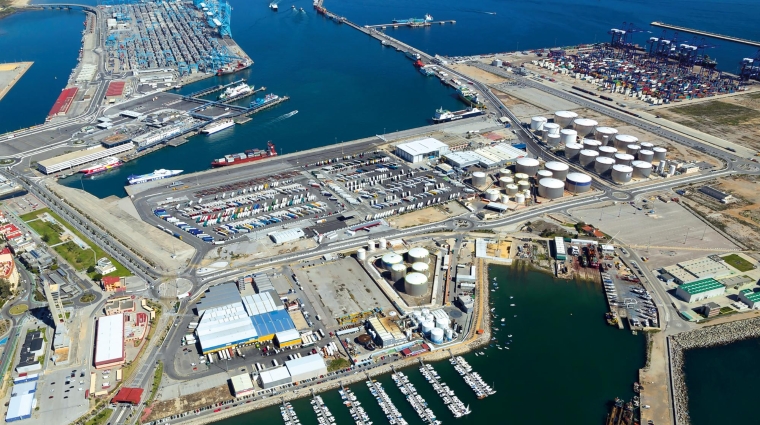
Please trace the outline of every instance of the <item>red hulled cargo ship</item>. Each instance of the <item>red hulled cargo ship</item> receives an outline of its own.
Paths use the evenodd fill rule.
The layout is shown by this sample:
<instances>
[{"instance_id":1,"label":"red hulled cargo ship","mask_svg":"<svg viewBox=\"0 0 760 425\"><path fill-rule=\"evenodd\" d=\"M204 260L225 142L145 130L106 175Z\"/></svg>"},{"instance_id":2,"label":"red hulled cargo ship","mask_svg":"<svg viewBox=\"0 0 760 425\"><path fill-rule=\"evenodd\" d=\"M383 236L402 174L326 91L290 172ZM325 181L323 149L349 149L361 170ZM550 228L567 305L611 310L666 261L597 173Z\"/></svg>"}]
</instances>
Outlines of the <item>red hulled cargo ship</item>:
<instances>
[{"instance_id":1,"label":"red hulled cargo ship","mask_svg":"<svg viewBox=\"0 0 760 425\"><path fill-rule=\"evenodd\" d=\"M261 160L277 156L274 144L268 141L267 146L268 146L267 150L262 150L258 149L248 150L244 152L230 155L225 155L225 157L215 160L211 164L212 167L221 167L242 164Z\"/></svg>"}]
</instances>

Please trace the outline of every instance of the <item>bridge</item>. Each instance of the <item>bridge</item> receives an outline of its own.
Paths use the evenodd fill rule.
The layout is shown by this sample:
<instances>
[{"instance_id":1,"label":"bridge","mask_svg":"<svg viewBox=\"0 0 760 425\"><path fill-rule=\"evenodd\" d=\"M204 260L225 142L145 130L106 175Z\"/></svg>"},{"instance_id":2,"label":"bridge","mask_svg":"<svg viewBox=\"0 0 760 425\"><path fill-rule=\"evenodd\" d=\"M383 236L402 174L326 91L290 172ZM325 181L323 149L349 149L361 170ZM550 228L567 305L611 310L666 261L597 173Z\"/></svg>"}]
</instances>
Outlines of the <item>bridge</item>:
<instances>
[{"instance_id":1,"label":"bridge","mask_svg":"<svg viewBox=\"0 0 760 425\"><path fill-rule=\"evenodd\" d=\"M728 36L710 32L694 29L678 26L656 21L651 23L652 26L659 27L676 31L689 33L722 40L734 42L755 47L760 47L760 42L731 36Z\"/></svg>"}]
</instances>

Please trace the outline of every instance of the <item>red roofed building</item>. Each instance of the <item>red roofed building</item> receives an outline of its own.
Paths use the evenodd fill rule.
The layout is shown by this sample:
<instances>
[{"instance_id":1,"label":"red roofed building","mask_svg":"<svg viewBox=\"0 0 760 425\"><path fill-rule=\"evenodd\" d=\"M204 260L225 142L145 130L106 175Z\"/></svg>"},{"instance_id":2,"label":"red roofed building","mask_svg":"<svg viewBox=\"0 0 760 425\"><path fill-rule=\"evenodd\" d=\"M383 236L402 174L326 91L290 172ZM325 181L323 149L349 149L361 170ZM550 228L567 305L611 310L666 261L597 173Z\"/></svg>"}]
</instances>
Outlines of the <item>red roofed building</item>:
<instances>
[{"instance_id":1,"label":"red roofed building","mask_svg":"<svg viewBox=\"0 0 760 425\"><path fill-rule=\"evenodd\" d=\"M109 85L105 97L107 101L119 100L123 98L125 83L124 81L112 81Z\"/></svg>"},{"instance_id":2,"label":"red roofed building","mask_svg":"<svg viewBox=\"0 0 760 425\"><path fill-rule=\"evenodd\" d=\"M101 282L104 290L107 291L122 292L126 290L126 288L122 281L122 278L115 276L105 276L101 278Z\"/></svg>"},{"instance_id":3,"label":"red roofed building","mask_svg":"<svg viewBox=\"0 0 760 425\"><path fill-rule=\"evenodd\" d=\"M78 87L71 87L73 88L64 89L54 104L49 113L48 119L58 116L65 115L68 111L76 96L78 92Z\"/></svg>"},{"instance_id":4,"label":"red roofed building","mask_svg":"<svg viewBox=\"0 0 760 425\"><path fill-rule=\"evenodd\" d=\"M135 405L139 404L144 390L141 388L125 388L120 389L116 396L112 399L112 403L129 403Z\"/></svg>"},{"instance_id":5,"label":"red roofed building","mask_svg":"<svg viewBox=\"0 0 760 425\"><path fill-rule=\"evenodd\" d=\"M4 278L9 282L11 286L11 290L15 290L18 285L19 280L19 276L18 271L15 265L14 259L9 248L5 247L0 253L0 278Z\"/></svg>"},{"instance_id":6,"label":"red roofed building","mask_svg":"<svg viewBox=\"0 0 760 425\"><path fill-rule=\"evenodd\" d=\"M11 223L0 226L0 233L6 241L14 239L22 236L22 232L14 224Z\"/></svg>"},{"instance_id":7,"label":"red roofed building","mask_svg":"<svg viewBox=\"0 0 760 425\"><path fill-rule=\"evenodd\" d=\"M602 238L605 236L602 232L595 228L589 225L585 225L582 229L587 235L596 237L597 238Z\"/></svg>"}]
</instances>

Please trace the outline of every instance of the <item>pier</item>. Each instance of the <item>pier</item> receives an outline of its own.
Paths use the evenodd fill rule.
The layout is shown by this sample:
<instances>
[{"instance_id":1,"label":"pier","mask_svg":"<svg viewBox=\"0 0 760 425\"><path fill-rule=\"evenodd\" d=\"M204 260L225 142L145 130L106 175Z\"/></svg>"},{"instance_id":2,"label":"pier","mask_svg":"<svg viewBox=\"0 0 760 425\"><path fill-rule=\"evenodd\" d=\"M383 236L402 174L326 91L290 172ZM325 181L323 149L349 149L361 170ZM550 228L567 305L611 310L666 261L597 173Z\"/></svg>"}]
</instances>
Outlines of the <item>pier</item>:
<instances>
[{"instance_id":1,"label":"pier","mask_svg":"<svg viewBox=\"0 0 760 425\"><path fill-rule=\"evenodd\" d=\"M657 21L653 21L650 25L676 31L689 33L708 37L738 43L755 47L760 47L760 42L715 33L673 25Z\"/></svg>"},{"instance_id":2,"label":"pier","mask_svg":"<svg viewBox=\"0 0 760 425\"><path fill-rule=\"evenodd\" d=\"M385 29L388 27L394 28L405 27L413 28L422 27L426 27L434 25L453 24L457 22L454 20L444 20L440 21L427 21L423 23L394 23L384 24L368 25L364 28L377 29Z\"/></svg>"},{"instance_id":3,"label":"pier","mask_svg":"<svg viewBox=\"0 0 760 425\"><path fill-rule=\"evenodd\" d=\"M450 359L450 363L453 365L455 369L475 393L478 399L482 399L494 394L496 391L492 389L489 385L484 382L482 378L477 372L473 372L472 368L464 358L460 356L455 356Z\"/></svg>"},{"instance_id":4,"label":"pier","mask_svg":"<svg viewBox=\"0 0 760 425\"><path fill-rule=\"evenodd\" d=\"M339 392L343 401L343 404L347 406L356 424L357 425L372 425L372 422L359 401L352 391L348 388L344 386L341 381Z\"/></svg>"},{"instance_id":5,"label":"pier","mask_svg":"<svg viewBox=\"0 0 760 425\"><path fill-rule=\"evenodd\" d=\"M335 419L330 411L323 401L322 397L318 395L315 395L312 389L312 394L313 398L310 402L317 417L318 423L321 425L328 425L334 423Z\"/></svg>"},{"instance_id":6,"label":"pier","mask_svg":"<svg viewBox=\"0 0 760 425\"><path fill-rule=\"evenodd\" d=\"M194 92L184 97L188 98L196 98L204 96L227 88L231 86L246 82L246 79L241 79L227 84L214 86Z\"/></svg>"},{"instance_id":7,"label":"pier","mask_svg":"<svg viewBox=\"0 0 760 425\"><path fill-rule=\"evenodd\" d=\"M380 383L370 379L366 382L371 394L375 397L383 412L385 414L391 425L408 425L408 423L402 416L399 411L385 391Z\"/></svg>"},{"instance_id":8,"label":"pier","mask_svg":"<svg viewBox=\"0 0 760 425\"><path fill-rule=\"evenodd\" d=\"M300 425L300 421L297 416L293 407L290 402L284 402L280 408L282 417L285 425Z\"/></svg>"},{"instance_id":9,"label":"pier","mask_svg":"<svg viewBox=\"0 0 760 425\"><path fill-rule=\"evenodd\" d=\"M433 425L439 425L441 422L437 420L435 415L429 407L423 397L418 394L416 389L405 374L401 372L394 372L391 376L394 381L397 385L399 389L416 412L423 422Z\"/></svg>"},{"instance_id":10,"label":"pier","mask_svg":"<svg viewBox=\"0 0 760 425\"><path fill-rule=\"evenodd\" d=\"M223 99L221 102L227 104L231 102L245 98L253 95L258 92L266 91L266 87L260 87L260 88L249 91L251 92L244 93L228 98Z\"/></svg>"},{"instance_id":11,"label":"pier","mask_svg":"<svg viewBox=\"0 0 760 425\"><path fill-rule=\"evenodd\" d=\"M444 403L455 417L458 418L471 413L469 406L466 407L446 383L441 382L439 374L435 370L431 364L425 364L420 358L420 371L423 376L432 386L436 393L440 396Z\"/></svg>"}]
</instances>

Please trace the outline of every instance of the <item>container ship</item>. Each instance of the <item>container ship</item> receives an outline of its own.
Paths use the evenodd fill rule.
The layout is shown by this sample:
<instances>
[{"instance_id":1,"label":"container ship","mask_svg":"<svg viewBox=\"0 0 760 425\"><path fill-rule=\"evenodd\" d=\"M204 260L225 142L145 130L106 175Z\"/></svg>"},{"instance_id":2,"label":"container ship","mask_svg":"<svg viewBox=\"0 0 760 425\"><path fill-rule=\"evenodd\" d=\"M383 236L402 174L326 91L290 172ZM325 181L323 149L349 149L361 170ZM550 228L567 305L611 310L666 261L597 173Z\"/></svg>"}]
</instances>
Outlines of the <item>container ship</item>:
<instances>
[{"instance_id":1,"label":"container ship","mask_svg":"<svg viewBox=\"0 0 760 425\"><path fill-rule=\"evenodd\" d=\"M268 141L267 146L268 146L267 150L260 150L258 149L248 150L244 152L230 155L225 155L225 157L215 160L210 165L215 168L219 167L235 165L252 162L274 157L277 155L274 144Z\"/></svg>"},{"instance_id":2,"label":"container ship","mask_svg":"<svg viewBox=\"0 0 760 425\"><path fill-rule=\"evenodd\" d=\"M210 135L235 125L235 123L232 119L226 118L228 119L223 119L210 124L203 128L202 133Z\"/></svg>"},{"instance_id":3,"label":"container ship","mask_svg":"<svg viewBox=\"0 0 760 425\"><path fill-rule=\"evenodd\" d=\"M226 88L218 97L218 100L230 99L240 95L250 93L253 91L253 87L248 85L244 83L239 84L239 85Z\"/></svg>"},{"instance_id":4,"label":"container ship","mask_svg":"<svg viewBox=\"0 0 760 425\"><path fill-rule=\"evenodd\" d=\"M250 67L254 63L250 60L244 60L238 61L235 63L229 63L223 66L217 70L217 75L225 75L230 74L244 70Z\"/></svg>"},{"instance_id":5,"label":"container ship","mask_svg":"<svg viewBox=\"0 0 760 425\"><path fill-rule=\"evenodd\" d=\"M111 169L119 167L123 164L118 158L114 157L109 157L87 168L84 168L79 172L87 176L93 175L105 172Z\"/></svg>"},{"instance_id":6,"label":"container ship","mask_svg":"<svg viewBox=\"0 0 760 425\"><path fill-rule=\"evenodd\" d=\"M254 101L250 102L249 107L252 108L257 108L277 100L279 99L279 96L274 94L268 94L263 98L256 98Z\"/></svg>"},{"instance_id":7,"label":"container ship","mask_svg":"<svg viewBox=\"0 0 760 425\"><path fill-rule=\"evenodd\" d=\"M463 110L453 112L439 108L432 119L433 123L442 123L483 115L483 111L477 108L470 108Z\"/></svg>"},{"instance_id":8,"label":"container ship","mask_svg":"<svg viewBox=\"0 0 760 425\"><path fill-rule=\"evenodd\" d=\"M147 174L141 175L130 175L127 180L130 185L140 184L143 183L167 178L175 176L183 172L183 170L173 170L159 169Z\"/></svg>"}]
</instances>

